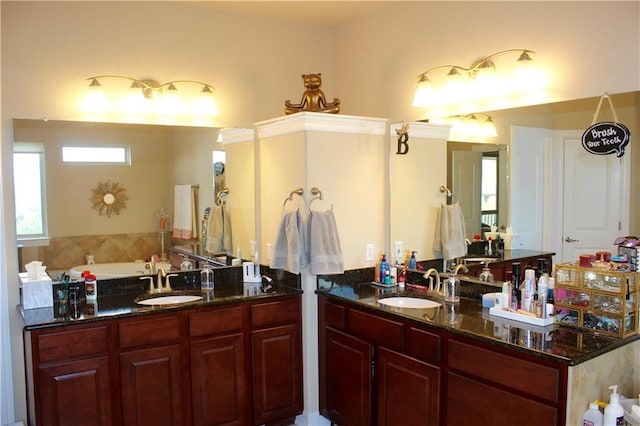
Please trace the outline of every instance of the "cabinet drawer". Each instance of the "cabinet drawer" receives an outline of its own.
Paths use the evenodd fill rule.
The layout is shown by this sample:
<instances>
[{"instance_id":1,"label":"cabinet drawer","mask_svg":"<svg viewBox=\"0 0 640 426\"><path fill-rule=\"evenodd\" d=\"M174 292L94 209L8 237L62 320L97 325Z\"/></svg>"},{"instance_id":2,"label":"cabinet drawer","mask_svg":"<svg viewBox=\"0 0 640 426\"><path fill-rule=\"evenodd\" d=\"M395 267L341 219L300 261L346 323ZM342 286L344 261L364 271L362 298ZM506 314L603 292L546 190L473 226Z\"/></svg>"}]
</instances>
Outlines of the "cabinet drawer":
<instances>
[{"instance_id":1,"label":"cabinet drawer","mask_svg":"<svg viewBox=\"0 0 640 426\"><path fill-rule=\"evenodd\" d=\"M406 353L418 359L432 363L439 364L441 361L441 337L437 334L413 327L408 327L406 339Z\"/></svg>"},{"instance_id":2,"label":"cabinet drawer","mask_svg":"<svg viewBox=\"0 0 640 426\"><path fill-rule=\"evenodd\" d=\"M39 335L37 338L39 363L41 363L63 359L67 360L75 358L93 356L106 354L108 350L108 326L97 327L46 334Z\"/></svg>"},{"instance_id":3,"label":"cabinet drawer","mask_svg":"<svg viewBox=\"0 0 640 426\"><path fill-rule=\"evenodd\" d=\"M242 307L232 307L234 308L220 309L189 314L189 335L192 337L199 337L209 335L219 334L242 330L243 323L242 318Z\"/></svg>"},{"instance_id":4,"label":"cabinet drawer","mask_svg":"<svg viewBox=\"0 0 640 426\"><path fill-rule=\"evenodd\" d=\"M121 322L119 325L119 341L121 349L150 345L171 343L180 339L180 320L178 316L164 316L158 318Z\"/></svg>"},{"instance_id":5,"label":"cabinet drawer","mask_svg":"<svg viewBox=\"0 0 640 426\"><path fill-rule=\"evenodd\" d=\"M343 306L342 306L328 302L324 304L324 319L325 325L331 326L338 329L344 330L345 328L346 313L347 309Z\"/></svg>"},{"instance_id":6,"label":"cabinet drawer","mask_svg":"<svg viewBox=\"0 0 640 426\"><path fill-rule=\"evenodd\" d=\"M495 383L551 401L558 402L559 398L560 375L558 370L544 365L502 354L472 345L457 341L449 341L448 354L448 365L450 369L455 369Z\"/></svg>"},{"instance_id":7,"label":"cabinet drawer","mask_svg":"<svg viewBox=\"0 0 640 426\"><path fill-rule=\"evenodd\" d=\"M367 338L374 342L385 345L391 348L401 349L403 341L403 324L389 319L382 318L378 316L351 309L348 310L348 325L349 331L357 335Z\"/></svg>"},{"instance_id":8,"label":"cabinet drawer","mask_svg":"<svg viewBox=\"0 0 640 426\"><path fill-rule=\"evenodd\" d=\"M255 304L251 306L251 324L252 328L261 327L265 327L273 325L291 323L296 323L300 318L300 305L299 298L291 299L277 301L266 303Z\"/></svg>"}]
</instances>

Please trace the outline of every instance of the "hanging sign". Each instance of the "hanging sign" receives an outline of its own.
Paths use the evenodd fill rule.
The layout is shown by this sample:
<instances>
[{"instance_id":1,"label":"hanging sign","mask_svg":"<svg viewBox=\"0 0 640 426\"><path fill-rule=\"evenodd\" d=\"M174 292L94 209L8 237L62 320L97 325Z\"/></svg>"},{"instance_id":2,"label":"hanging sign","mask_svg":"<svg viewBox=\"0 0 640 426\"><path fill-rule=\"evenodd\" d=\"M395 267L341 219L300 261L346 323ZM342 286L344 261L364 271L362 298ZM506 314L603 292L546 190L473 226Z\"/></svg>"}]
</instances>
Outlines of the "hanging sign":
<instances>
[{"instance_id":1,"label":"hanging sign","mask_svg":"<svg viewBox=\"0 0 640 426\"><path fill-rule=\"evenodd\" d=\"M619 157L623 157L625 148L630 143L630 130L623 124L618 122L617 116L611 100L606 94L601 97L594 116L591 126L585 130L582 136L582 145L585 150L596 155L606 155L615 153ZM597 118L604 98L608 99L614 118L615 122L604 122L596 123Z\"/></svg>"},{"instance_id":2,"label":"hanging sign","mask_svg":"<svg viewBox=\"0 0 640 426\"><path fill-rule=\"evenodd\" d=\"M624 125L620 123L606 122L602 122L590 126L584 133L582 137L582 145L584 149L593 154L600 155L606 155L615 153L619 157L624 156L624 151L630 140L630 133L628 128Z\"/></svg>"}]
</instances>

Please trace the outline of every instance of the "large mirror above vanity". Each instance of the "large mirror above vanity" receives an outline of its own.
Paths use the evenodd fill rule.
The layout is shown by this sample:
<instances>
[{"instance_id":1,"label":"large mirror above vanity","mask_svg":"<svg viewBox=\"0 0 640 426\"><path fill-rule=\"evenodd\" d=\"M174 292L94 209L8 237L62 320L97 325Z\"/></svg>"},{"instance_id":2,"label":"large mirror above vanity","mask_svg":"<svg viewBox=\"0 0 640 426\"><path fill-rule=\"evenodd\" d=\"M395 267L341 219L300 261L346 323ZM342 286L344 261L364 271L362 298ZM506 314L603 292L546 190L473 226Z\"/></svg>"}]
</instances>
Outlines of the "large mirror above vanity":
<instances>
[{"instance_id":1,"label":"large mirror above vanity","mask_svg":"<svg viewBox=\"0 0 640 426\"><path fill-rule=\"evenodd\" d=\"M85 255L93 255L97 263L144 259L160 252L160 242L163 237L166 242L165 252L172 243L171 229L174 219L174 185L192 185L198 197L196 219L199 233L201 229L204 209L214 205L216 190L213 185L229 189L224 201L231 218L234 254L237 249L236 240L240 243L242 252L249 255L249 241L255 239L255 222L253 141L229 144L218 142L219 129L215 128L46 120L14 119L14 147L39 150L44 153L45 192L49 245L33 247L26 243L22 250L23 263L36 259L44 261L52 270L63 269L85 263ZM62 146L109 146L125 147L130 153L126 164L66 163L62 161ZM127 194L126 207L108 217L92 210L92 190L97 184L108 180L125 189ZM163 208L169 215L169 227L163 235L159 213ZM193 247L192 241L174 240L173 244L187 244ZM220 160L220 153L226 154L224 160Z\"/></svg>"},{"instance_id":2,"label":"large mirror above vanity","mask_svg":"<svg viewBox=\"0 0 640 426\"><path fill-rule=\"evenodd\" d=\"M522 232L522 248L554 251L558 260L574 257L578 249L591 250L593 247L575 248L563 242L567 227L563 220L577 222L571 218L563 218L565 184L563 178L568 167L563 158L573 158L574 154L565 154L564 147L568 140L579 141L582 133L591 123L601 96L549 104L485 112L493 118L498 135L481 143L461 140L450 140L441 146L437 141L425 140L420 147L410 132L409 153L403 156L396 154L396 135L392 128L390 135L390 216L388 253L395 255L398 241L405 252L415 250L419 259L433 259L433 240L436 212L440 204L448 201L446 195L439 192L440 185L449 187L464 209L468 238L480 232L482 226L517 227L514 232ZM612 235L632 233L637 218L630 217L634 205L638 205L638 166L640 154L634 146L635 135L639 134L640 91L610 95L619 120L631 130L631 142L621 160L611 156L596 156L598 161L617 162L622 166L618 175L620 184L610 196L615 207L616 224L620 217L621 228L604 232L605 237L594 243L596 247L610 248ZM472 183L471 176L481 176L481 172L472 168L484 158L497 155L496 221L492 215L473 214L466 206L470 199L476 207L482 205L482 187L478 182ZM614 121L612 112L605 101L597 121ZM428 168L435 178L417 177L420 167ZM530 180L513 182L513 174L518 172L528 174ZM404 199L397 195L397 191L407 191L412 197ZM537 145L536 157L530 155L526 148ZM599 221L598 217L582 209L583 216ZM416 172L406 173L415 166ZM492 197L485 194L485 201ZM466 164L459 168L456 163Z\"/></svg>"}]
</instances>

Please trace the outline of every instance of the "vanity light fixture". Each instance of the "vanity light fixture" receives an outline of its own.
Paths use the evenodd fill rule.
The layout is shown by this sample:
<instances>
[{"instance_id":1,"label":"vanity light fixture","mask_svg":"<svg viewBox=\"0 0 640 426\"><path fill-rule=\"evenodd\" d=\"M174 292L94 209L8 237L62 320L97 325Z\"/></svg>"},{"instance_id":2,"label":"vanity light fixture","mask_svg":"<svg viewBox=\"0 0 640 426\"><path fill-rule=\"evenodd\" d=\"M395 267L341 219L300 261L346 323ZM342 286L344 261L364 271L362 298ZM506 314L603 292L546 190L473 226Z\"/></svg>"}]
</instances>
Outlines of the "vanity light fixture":
<instances>
[{"instance_id":1,"label":"vanity light fixture","mask_svg":"<svg viewBox=\"0 0 640 426\"><path fill-rule=\"evenodd\" d=\"M90 81L89 92L85 101L85 110L93 112L105 112L109 106L100 80L111 79L120 79L130 81L129 94L126 98L122 108L125 112L133 114L146 114L153 113L165 115L180 115L187 113L204 116L211 116L219 113L213 94L214 87L208 83L192 80L176 80L163 83L150 79L138 79L130 77L117 75L99 75L86 78ZM201 87L198 99L192 102L192 107L188 112L185 108L185 97L179 95L178 86L182 84L196 85Z\"/></svg>"},{"instance_id":2,"label":"vanity light fixture","mask_svg":"<svg viewBox=\"0 0 640 426\"><path fill-rule=\"evenodd\" d=\"M489 138L498 137L493 117L485 113L472 113L459 115L443 118L436 118L429 121L438 124L451 124L451 128L449 140L474 142L479 141L483 141Z\"/></svg>"},{"instance_id":3,"label":"vanity light fixture","mask_svg":"<svg viewBox=\"0 0 640 426\"><path fill-rule=\"evenodd\" d=\"M533 71L531 54L536 53L531 50L525 49L509 49L492 54L476 61L467 67L456 65L444 65L431 68L417 76L417 86L412 106L434 108L445 105L457 105L457 111L469 111L488 108L479 108L480 104L490 99L495 101L515 93L527 92L540 89L545 84L543 76ZM503 66L505 72L499 73L494 58L511 54L519 54L514 67ZM449 70L444 78L444 82L436 86L432 85L431 79L440 71Z\"/></svg>"}]
</instances>

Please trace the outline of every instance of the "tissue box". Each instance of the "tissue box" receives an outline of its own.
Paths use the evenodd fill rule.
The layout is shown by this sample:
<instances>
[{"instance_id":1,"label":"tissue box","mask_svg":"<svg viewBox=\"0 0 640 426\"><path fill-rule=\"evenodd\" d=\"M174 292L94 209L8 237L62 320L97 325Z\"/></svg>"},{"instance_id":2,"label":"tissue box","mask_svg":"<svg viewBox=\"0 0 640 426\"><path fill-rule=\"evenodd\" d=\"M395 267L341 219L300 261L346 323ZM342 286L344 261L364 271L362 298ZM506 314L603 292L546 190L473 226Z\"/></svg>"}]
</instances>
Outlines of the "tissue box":
<instances>
[{"instance_id":1,"label":"tissue box","mask_svg":"<svg viewBox=\"0 0 640 426\"><path fill-rule=\"evenodd\" d=\"M20 296L22 308L26 310L30 309L54 306L53 305L53 300L52 279L45 273L40 280L31 280L28 273L19 273L20 287Z\"/></svg>"}]
</instances>

